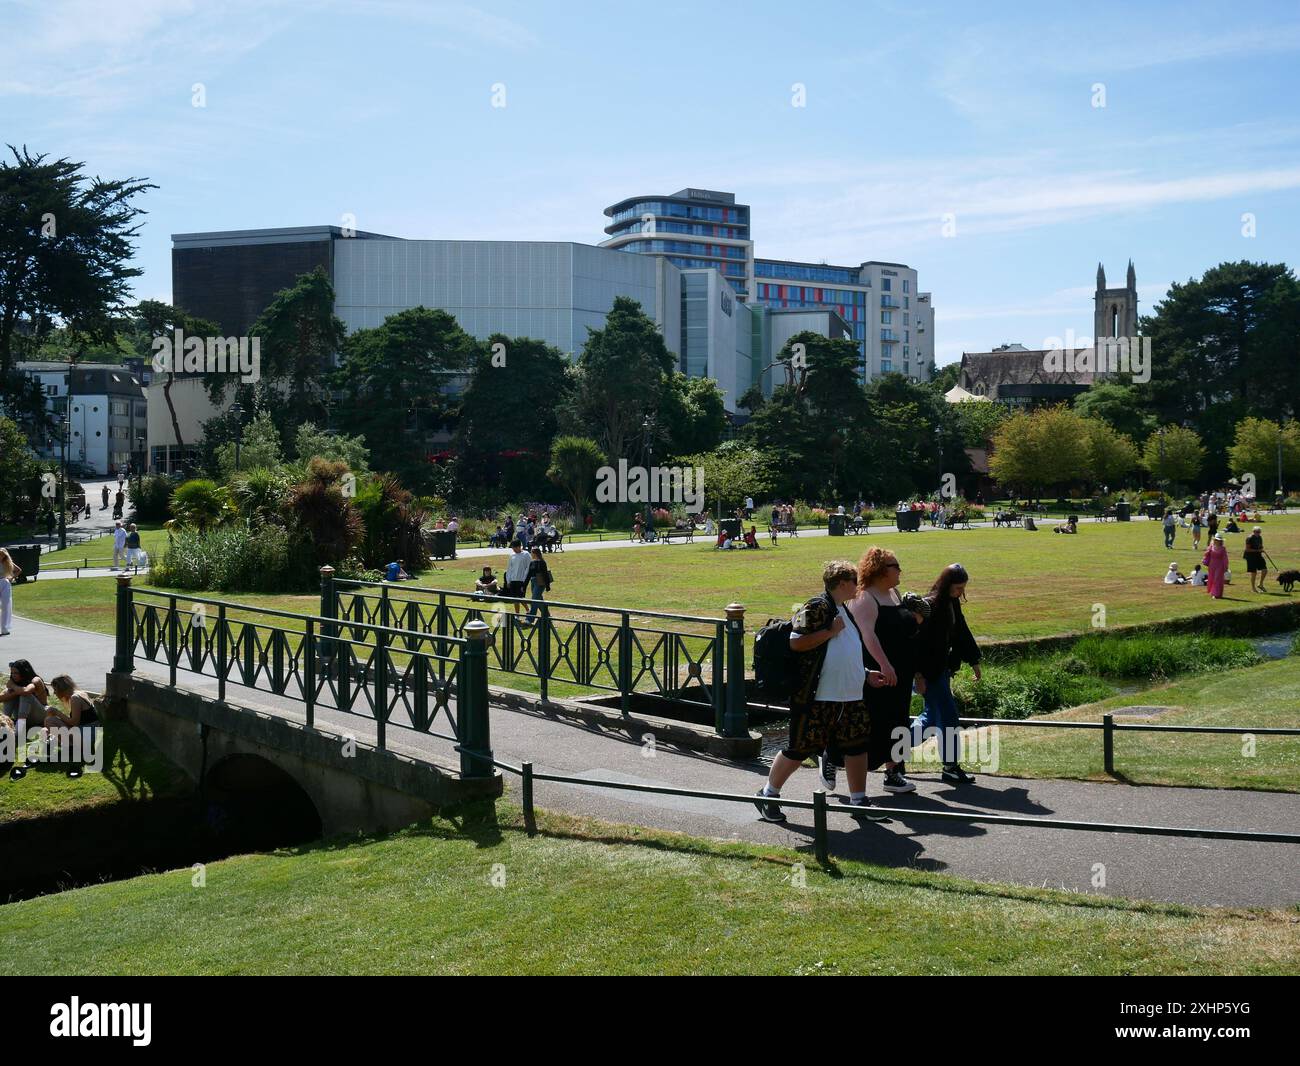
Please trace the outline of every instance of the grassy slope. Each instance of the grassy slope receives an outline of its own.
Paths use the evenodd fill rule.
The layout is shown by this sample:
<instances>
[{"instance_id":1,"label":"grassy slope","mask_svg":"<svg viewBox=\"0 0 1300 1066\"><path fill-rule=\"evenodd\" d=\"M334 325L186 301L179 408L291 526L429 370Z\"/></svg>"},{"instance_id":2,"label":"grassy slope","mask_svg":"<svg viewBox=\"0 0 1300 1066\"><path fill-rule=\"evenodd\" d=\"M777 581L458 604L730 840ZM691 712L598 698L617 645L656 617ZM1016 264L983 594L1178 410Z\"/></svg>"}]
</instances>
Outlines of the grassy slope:
<instances>
[{"instance_id":1,"label":"grassy slope","mask_svg":"<svg viewBox=\"0 0 1300 1066\"><path fill-rule=\"evenodd\" d=\"M531 840L520 831L517 811L502 803L503 825L465 834L443 821L378 839L236 858L207 866L205 887L194 888L189 868L8 905L0 937L0 972L13 974L228 973L1093 973L1294 973L1300 966L1300 928L1295 912L1240 913L1128 902L1007 886L980 885L946 876L844 863L837 878L814 868L807 856L778 848L725 844L585 820L543 815L543 834ZM31 937L31 928L59 928L59 937ZM805 887L797 887L798 863L808 863ZM490 883L495 864L505 886Z\"/></svg>"}]
</instances>

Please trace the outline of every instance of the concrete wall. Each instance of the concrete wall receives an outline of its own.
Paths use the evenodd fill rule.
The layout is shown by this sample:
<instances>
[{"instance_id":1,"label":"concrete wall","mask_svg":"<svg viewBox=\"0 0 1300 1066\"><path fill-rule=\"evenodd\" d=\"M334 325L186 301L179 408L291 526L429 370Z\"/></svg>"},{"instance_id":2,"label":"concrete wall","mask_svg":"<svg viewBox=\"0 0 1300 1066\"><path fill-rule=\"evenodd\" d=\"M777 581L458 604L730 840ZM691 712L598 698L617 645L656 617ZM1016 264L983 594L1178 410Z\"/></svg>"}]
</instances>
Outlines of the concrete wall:
<instances>
[{"instance_id":1,"label":"concrete wall","mask_svg":"<svg viewBox=\"0 0 1300 1066\"><path fill-rule=\"evenodd\" d=\"M223 703L179 687L173 688L139 676L109 673L105 693L113 715L121 715L147 735L169 759L197 781L204 764L204 739L200 727L206 727L206 767L210 769L231 754L258 755L287 772L313 800L326 836L400 828L426 819L436 810L502 794L501 776L480 780L462 779L455 768L419 761L357 742L354 754L344 755L344 737L228 702Z\"/></svg>"}]
</instances>

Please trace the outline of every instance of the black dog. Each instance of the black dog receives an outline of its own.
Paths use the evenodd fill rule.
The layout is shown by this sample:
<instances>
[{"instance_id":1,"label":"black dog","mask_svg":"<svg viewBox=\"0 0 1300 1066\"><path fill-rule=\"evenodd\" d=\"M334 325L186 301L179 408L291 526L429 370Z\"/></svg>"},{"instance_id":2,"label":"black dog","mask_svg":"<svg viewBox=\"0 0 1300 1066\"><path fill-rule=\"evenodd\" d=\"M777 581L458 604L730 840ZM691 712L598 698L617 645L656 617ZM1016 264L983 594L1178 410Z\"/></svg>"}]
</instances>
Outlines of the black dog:
<instances>
[{"instance_id":1,"label":"black dog","mask_svg":"<svg viewBox=\"0 0 1300 1066\"><path fill-rule=\"evenodd\" d=\"M1276 578L1279 584L1287 594L1290 594L1296 584L1300 583L1300 570L1293 569L1279 572Z\"/></svg>"}]
</instances>

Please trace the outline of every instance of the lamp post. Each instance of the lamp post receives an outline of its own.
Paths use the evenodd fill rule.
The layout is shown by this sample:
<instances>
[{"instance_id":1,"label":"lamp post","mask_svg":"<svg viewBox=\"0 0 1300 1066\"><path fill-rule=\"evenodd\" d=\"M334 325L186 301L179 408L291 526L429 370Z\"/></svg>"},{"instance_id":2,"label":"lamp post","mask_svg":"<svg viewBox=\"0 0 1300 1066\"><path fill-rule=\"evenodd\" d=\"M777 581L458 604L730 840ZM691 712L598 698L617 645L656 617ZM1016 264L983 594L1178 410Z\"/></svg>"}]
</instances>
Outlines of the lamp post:
<instances>
[{"instance_id":1,"label":"lamp post","mask_svg":"<svg viewBox=\"0 0 1300 1066\"><path fill-rule=\"evenodd\" d=\"M235 419L236 426L235 447L235 452L236 472L240 471L240 452L242 437L242 416L243 412L242 405L237 402L232 405L230 410Z\"/></svg>"},{"instance_id":2,"label":"lamp post","mask_svg":"<svg viewBox=\"0 0 1300 1066\"><path fill-rule=\"evenodd\" d=\"M642 426L643 434L643 450L645 458L646 468L647 484L650 484L651 438L651 434L654 423L648 414L643 420ZM647 499L645 505L645 531L649 532L651 528L651 509L649 497L651 493L647 492Z\"/></svg>"},{"instance_id":3,"label":"lamp post","mask_svg":"<svg viewBox=\"0 0 1300 1066\"><path fill-rule=\"evenodd\" d=\"M61 449L59 490L57 496L59 511L58 523L59 537L59 550L67 548L66 522L67 449L71 423L69 411L65 409L64 415L60 422Z\"/></svg>"}]
</instances>

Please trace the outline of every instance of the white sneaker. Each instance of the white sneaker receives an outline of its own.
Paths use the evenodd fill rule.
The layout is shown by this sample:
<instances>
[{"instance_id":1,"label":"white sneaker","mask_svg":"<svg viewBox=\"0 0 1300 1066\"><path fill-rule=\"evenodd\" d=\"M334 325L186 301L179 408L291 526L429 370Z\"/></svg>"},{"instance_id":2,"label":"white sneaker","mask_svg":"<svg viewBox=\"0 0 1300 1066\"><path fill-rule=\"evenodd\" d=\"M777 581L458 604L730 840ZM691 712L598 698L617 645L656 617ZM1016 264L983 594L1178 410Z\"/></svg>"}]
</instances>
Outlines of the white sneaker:
<instances>
[{"instance_id":1,"label":"white sneaker","mask_svg":"<svg viewBox=\"0 0 1300 1066\"><path fill-rule=\"evenodd\" d=\"M837 778L837 769L833 763L829 762L824 755L818 755L818 773L821 786L828 794L833 794L836 788Z\"/></svg>"}]
</instances>

